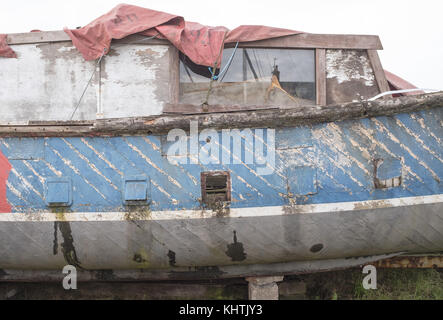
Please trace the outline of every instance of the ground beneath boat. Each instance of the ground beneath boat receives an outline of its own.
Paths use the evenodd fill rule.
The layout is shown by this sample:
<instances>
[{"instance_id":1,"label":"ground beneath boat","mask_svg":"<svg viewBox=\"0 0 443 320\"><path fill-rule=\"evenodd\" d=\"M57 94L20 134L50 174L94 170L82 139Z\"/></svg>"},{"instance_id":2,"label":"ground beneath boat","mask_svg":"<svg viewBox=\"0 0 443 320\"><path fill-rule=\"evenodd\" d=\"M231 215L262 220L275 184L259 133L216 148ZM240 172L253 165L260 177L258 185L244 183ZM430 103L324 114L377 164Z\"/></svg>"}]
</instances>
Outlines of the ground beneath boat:
<instances>
[{"instance_id":1,"label":"ground beneath boat","mask_svg":"<svg viewBox=\"0 0 443 320\"><path fill-rule=\"evenodd\" d=\"M283 300L303 300L307 299L320 300L373 300L386 299L443 300L443 269L377 269L377 290L364 290L362 282L365 275L360 268L346 270L305 275L293 276L287 276L283 282L279 283L279 298ZM0 300L72 300L87 299L110 300L132 299L139 300L180 299L201 299L205 300L230 299L236 300L248 298L248 283L243 279L230 279L224 280L193 282L184 281L180 282L121 282L117 283L101 282L79 283L77 290L64 290L61 283L0 283Z\"/></svg>"}]
</instances>

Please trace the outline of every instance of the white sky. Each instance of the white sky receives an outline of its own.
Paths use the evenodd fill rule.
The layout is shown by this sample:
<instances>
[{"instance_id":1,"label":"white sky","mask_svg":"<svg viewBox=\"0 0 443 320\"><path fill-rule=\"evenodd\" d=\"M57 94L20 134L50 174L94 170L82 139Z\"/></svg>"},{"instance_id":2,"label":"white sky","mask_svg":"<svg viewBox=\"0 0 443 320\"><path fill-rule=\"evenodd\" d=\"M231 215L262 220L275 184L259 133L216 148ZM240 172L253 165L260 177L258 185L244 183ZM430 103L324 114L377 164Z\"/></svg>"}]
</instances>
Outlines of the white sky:
<instances>
[{"instance_id":1,"label":"white sky","mask_svg":"<svg viewBox=\"0 0 443 320\"><path fill-rule=\"evenodd\" d=\"M439 89L443 90L443 0L437 0L273 0L255 0L251 1L237 0L162 0L158 1L136 0L127 0L126 3L183 16L186 20L214 26L222 25L231 29L243 24L265 25L315 33L372 34L379 35L384 47L380 54L383 67L422 88ZM121 2L110 0L73 0L69 1L51 0L2 0L0 7L0 33L28 32L33 29L48 30L59 30L66 26L72 28L85 25L97 17L105 13Z\"/></svg>"}]
</instances>

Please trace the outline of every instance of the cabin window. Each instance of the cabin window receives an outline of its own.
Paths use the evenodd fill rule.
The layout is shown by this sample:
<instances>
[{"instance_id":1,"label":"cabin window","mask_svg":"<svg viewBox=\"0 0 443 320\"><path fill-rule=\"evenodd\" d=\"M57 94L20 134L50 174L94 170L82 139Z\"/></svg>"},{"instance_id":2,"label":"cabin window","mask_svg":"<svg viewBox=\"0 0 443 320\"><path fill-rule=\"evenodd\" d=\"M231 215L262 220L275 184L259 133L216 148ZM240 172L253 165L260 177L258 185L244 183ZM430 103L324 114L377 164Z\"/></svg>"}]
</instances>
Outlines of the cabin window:
<instances>
[{"instance_id":1,"label":"cabin window","mask_svg":"<svg viewBox=\"0 0 443 320\"><path fill-rule=\"evenodd\" d=\"M202 201L205 205L209 207L213 207L218 204L231 201L231 185L230 176L229 172L225 171L215 171L211 172L201 172L201 181Z\"/></svg>"},{"instance_id":2,"label":"cabin window","mask_svg":"<svg viewBox=\"0 0 443 320\"><path fill-rule=\"evenodd\" d=\"M280 106L293 106L315 104L316 96L315 73L315 50L295 49L255 48L237 48L234 53L234 48L226 48L223 53L221 68L216 73L218 79L214 81L208 101L209 105L219 105ZM180 103L199 105L206 101L211 75L208 67L196 65L181 53L180 58ZM233 57L228 67L227 66L231 56Z\"/></svg>"}]
</instances>

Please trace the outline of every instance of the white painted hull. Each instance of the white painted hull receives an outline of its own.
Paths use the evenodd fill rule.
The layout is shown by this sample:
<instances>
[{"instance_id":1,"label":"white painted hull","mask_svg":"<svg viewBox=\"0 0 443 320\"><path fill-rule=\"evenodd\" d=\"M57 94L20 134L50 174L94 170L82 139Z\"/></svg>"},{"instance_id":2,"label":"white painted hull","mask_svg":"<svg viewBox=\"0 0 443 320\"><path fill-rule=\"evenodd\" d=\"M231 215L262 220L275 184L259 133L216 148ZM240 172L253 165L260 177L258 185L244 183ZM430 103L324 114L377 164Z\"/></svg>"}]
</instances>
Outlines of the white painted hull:
<instances>
[{"instance_id":1,"label":"white painted hull","mask_svg":"<svg viewBox=\"0 0 443 320\"><path fill-rule=\"evenodd\" d=\"M66 213L62 215L51 213L7 213L0 216L0 269L61 270L66 264L75 264L79 267L88 270L150 269L171 272L178 268L189 267L225 267L235 265L251 266L251 271L268 264L334 260L362 256L370 256L394 253L426 253L443 251L443 195L354 202L349 202L287 207L272 207L233 209L222 218L212 211L165 211L151 212L143 216L121 212Z\"/></svg>"}]
</instances>

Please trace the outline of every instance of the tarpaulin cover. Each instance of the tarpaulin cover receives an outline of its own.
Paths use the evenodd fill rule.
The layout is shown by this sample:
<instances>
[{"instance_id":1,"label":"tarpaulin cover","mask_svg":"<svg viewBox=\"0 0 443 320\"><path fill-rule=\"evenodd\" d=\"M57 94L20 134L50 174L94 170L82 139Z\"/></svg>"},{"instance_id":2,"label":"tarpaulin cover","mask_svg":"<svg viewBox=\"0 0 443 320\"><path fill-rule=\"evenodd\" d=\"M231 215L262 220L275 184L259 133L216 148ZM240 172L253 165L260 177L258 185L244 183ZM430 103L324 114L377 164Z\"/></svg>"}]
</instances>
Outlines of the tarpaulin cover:
<instances>
[{"instance_id":1,"label":"tarpaulin cover","mask_svg":"<svg viewBox=\"0 0 443 320\"><path fill-rule=\"evenodd\" d=\"M104 49L108 50L112 39L120 39L133 34L141 34L147 36L157 36L157 38L169 40L174 46L198 65L213 66L217 62L217 68L221 62L220 50L224 42L229 43L240 41L242 42L259 40L297 34L302 32L284 29L261 26L241 26L231 31L223 26L213 27L202 25L198 23L185 21L183 17L127 4L121 4L82 28L73 30L65 29L76 47L86 60L95 60L103 54Z\"/></svg>"},{"instance_id":2,"label":"tarpaulin cover","mask_svg":"<svg viewBox=\"0 0 443 320\"><path fill-rule=\"evenodd\" d=\"M417 88L416 86L412 84L398 76L386 70L384 70L385 75L391 90L415 89ZM402 93L402 95L415 95L424 93L424 91L412 91L414 92L410 92Z\"/></svg>"},{"instance_id":3,"label":"tarpaulin cover","mask_svg":"<svg viewBox=\"0 0 443 320\"><path fill-rule=\"evenodd\" d=\"M8 35L2 34L0 34L0 57L13 58L17 58L16 54L8 45L6 40L7 36Z\"/></svg>"}]
</instances>

